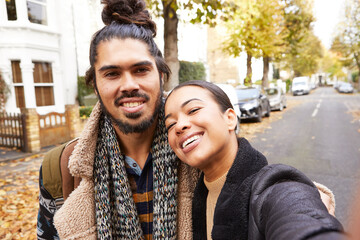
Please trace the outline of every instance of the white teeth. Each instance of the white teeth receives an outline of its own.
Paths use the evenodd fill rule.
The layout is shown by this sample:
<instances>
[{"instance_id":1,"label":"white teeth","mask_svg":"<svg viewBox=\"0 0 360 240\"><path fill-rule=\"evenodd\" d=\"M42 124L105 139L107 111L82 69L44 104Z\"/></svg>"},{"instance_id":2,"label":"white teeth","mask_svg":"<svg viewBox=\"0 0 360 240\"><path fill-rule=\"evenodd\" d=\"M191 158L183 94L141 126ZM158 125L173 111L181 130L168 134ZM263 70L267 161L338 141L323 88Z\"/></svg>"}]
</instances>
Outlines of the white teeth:
<instances>
[{"instance_id":1,"label":"white teeth","mask_svg":"<svg viewBox=\"0 0 360 240\"><path fill-rule=\"evenodd\" d=\"M136 107L142 104L142 102L127 102L122 105L125 107Z\"/></svg>"},{"instance_id":2,"label":"white teeth","mask_svg":"<svg viewBox=\"0 0 360 240\"><path fill-rule=\"evenodd\" d=\"M200 138L200 135L195 135L197 136L194 136L190 138L183 142L185 143L182 144L182 148L184 148L189 144L194 141Z\"/></svg>"}]
</instances>

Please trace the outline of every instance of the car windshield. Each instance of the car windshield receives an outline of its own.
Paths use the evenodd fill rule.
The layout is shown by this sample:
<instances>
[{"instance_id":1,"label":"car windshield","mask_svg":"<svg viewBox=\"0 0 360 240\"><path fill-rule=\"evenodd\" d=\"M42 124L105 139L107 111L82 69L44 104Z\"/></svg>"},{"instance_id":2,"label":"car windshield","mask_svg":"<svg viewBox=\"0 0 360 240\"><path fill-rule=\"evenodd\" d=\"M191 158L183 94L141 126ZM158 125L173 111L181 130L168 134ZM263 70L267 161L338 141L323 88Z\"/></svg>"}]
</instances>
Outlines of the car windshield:
<instances>
[{"instance_id":1,"label":"car windshield","mask_svg":"<svg viewBox=\"0 0 360 240\"><path fill-rule=\"evenodd\" d=\"M267 95L271 96L272 95L277 95L278 94L278 90L274 88L270 88L265 90Z\"/></svg>"},{"instance_id":2,"label":"car windshield","mask_svg":"<svg viewBox=\"0 0 360 240\"><path fill-rule=\"evenodd\" d=\"M352 87L350 83L344 83L340 85L342 86L340 87Z\"/></svg>"},{"instance_id":3,"label":"car windshield","mask_svg":"<svg viewBox=\"0 0 360 240\"><path fill-rule=\"evenodd\" d=\"M238 89L237 92L237 96L239 100L243 100L248 99L258 98L259 94L259 91L256 89Z\"/></svg>"},{"instance_id":4,"label":"car windshield","mask_svg":"<svg viewBox=\"0 0 360 240\"><path fill-rule=\"evenodd\" d=\"M296 82L292 84L295 86L305 85L305 82Z\"/></svg>"}]
</instances>

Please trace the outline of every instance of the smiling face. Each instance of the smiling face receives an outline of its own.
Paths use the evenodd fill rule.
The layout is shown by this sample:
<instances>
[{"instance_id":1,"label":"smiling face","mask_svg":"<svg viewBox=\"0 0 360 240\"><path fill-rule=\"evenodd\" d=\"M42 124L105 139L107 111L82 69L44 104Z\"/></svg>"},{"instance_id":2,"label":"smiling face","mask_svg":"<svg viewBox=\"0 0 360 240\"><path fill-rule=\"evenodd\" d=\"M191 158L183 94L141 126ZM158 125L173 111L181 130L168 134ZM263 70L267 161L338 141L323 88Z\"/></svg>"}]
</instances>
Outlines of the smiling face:
<instances>
[{"instance_id":1,"label":"smiling face","mask_svg":"<svg viewBox=\"0 0 360 240\"><path fill-rule=\"evenodd\" d=\"M171 147L179 158L184 162L205 172L205 174L213 169L227 157L233 148L234 140L237 150L236 136L234 132L236 125L237 118L233 109L228 109L223 113L220 109L219 105L214 99L209 91L199 86L184 86L173 91L168 98L165 105L165 112L166 118L165 123L168 130L168 139Z\"/></svg>"},{"instance_id":2,"label":"smiling face","mask_svg":"<svg viewBox=\"0 0 360 240\"><path fill-rule=\"evenodd\" d=\"M102 106L118 127L120 131L126 134L136 132L143 132L156 123L157 114L161 107L161 86L159 73L155 63L155 60L150 54L146 44L138 40L130 39L117 39L115 38L110 40L101 42L97 48L97 57L95 65L96 83L96 91L99 97Z\"/></svg>"}]
</instances>

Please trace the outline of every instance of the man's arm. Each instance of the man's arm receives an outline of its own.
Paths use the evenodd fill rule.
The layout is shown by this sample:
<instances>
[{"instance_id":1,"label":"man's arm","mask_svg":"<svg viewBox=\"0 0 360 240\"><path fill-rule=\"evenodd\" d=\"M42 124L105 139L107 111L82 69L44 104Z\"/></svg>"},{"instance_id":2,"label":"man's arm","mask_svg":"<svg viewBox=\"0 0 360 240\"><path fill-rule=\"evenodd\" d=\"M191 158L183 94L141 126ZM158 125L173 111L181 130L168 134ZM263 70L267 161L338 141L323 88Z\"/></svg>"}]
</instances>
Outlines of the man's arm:
<instances>
[{"instance_id":1,"label":"man's arm","mask_svg":"<svg viewBox=\"0 0 360 240\"><path fill-rule=\"evenodd\" d=\"M53 224L53 218L56 211L56 201L46 189L43 184L42 167L41 165L39 173L39 207L37 219L37 237L39 240L46 239L59 239L58 234ZM61 199L57 199L60 200L61 202Z\"/></svg>"}]
</instances>

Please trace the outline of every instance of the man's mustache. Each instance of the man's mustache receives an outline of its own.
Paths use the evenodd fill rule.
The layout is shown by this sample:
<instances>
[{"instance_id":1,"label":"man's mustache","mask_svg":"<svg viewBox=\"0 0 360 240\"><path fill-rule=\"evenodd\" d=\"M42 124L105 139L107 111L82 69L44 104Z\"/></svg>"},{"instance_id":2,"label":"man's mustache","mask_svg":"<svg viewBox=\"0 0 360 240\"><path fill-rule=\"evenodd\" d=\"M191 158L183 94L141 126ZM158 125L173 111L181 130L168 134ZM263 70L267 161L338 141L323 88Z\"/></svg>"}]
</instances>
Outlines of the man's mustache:
<instances>
[{"instance_id":1,"label":"man's mustache","mask_svg":"<svg viewBox=\"0 0 360 240\"><path fill-rule=\"evenodd\" d=\"M147 101L150 99L149 96L143 93L135 92L129 92L131 93L126 92L124 93L120 96L121 97L116 98L114 102L115 106L120 106L120 103L119 103L122 99L127 98L134 98L132 97L144 98L146 102Z\"/></svg>"}]
</instances>

